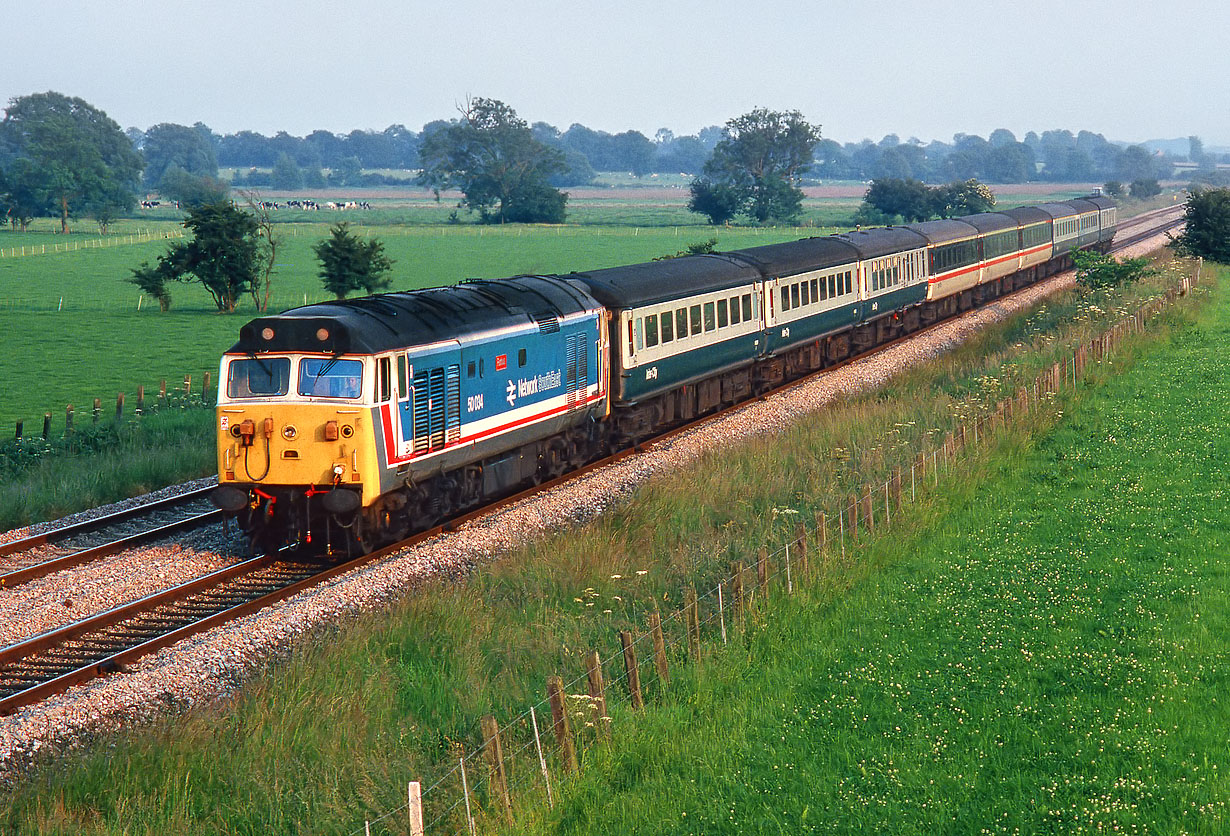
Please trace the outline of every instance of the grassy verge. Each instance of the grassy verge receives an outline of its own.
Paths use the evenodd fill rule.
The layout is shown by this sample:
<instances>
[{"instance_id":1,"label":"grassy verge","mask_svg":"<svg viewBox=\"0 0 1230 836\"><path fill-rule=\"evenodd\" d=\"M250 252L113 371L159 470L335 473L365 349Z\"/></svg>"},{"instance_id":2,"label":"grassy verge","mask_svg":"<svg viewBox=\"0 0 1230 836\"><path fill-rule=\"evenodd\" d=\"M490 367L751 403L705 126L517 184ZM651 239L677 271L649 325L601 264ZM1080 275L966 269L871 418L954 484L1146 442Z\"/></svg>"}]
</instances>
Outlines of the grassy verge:
<instances>
[{"instance_id":1,"label":"grassy verge","mask_svg":"<svg viewBox=\"0 0 1230 836\"><path fill-rule=\"evenodd\" d=\"M185 409L170 408L118 424L108 421L79 428L70 439L52 439L46 443L29 428L22 442L8 440L0 444L0 531L47 520L216 473L216 460L211 438L214 426L214 410L196 406ZM84 424L89 420L83 415L77 419Z\"/></svg>"},{"instance_id":2,"label":"grassy verge","mask_svg":"<svg viewBox=\"0 0 1230 836\"><path fill-rule=\"evenodd\" d=\"M596 748L584 772L563 790L554 810L522 809L516 833L1065 833L1216 834L1230 828L1230 706L1225 697L1230 640L1230 575L1225 564L1230 528L1225 512L1224 475L1230 452L1223 416L1230 413L1230 393L1223 387L1230 344L1230 300L1223 289L1209 314L1090 395L1062 423L1030 445L1010 438L993 456L976 461L944 500L858 554L865 574L836 597L825 584L776 603L733 642L674 684L667 704L621 725L611 746Z\"/></svg>"},{"instance_id":3,"label":"grassy verge","mask_svg":"<svg viewBox=\"0 0 1230 836\"><path fill-rule=\"evenodd\" d=\"M1128 299L1111 295L1092 300L1068 294L998 327L935 363L900 377L879 393L840 404L787 432L708 456L693 467L647 486L628 504L586 527L522 548L466 582L411 595L389 615L374 616L306 648L224 705L200 709L90 745L64 762L39 768L8 794L0 828L41 833L286 832L346 832L403 802L406 780L442 774L476 740L479 717L490 712L522 733L508 751L525 746L524 706L539 700L546 675L579 669L581 654L589 648L610 648L615 630L642 626L647 610L677 608L687 584L707 585L763 543L778 540L795 512L805 518L913 456L970 415L984 413L988 405L1097 329ZM849 612L845 598L907 558L903 547L896 553L831 567L819 606L831 613ZM894 529L894 537L915 533L923 541L931 525L996 469L986 463L920 506L911 529ZM532 778L536 762L523 750L512 766L516 779ZM891 703L870 703L877 724L893 719ZM736 750L717 762L719 772L740 769ZM1157 293L1146 284L1128 292L1138 300ZM745 708L746 720L780 709ZM451 785L440 791L452 801L458 793ZM1029 445L1026 427L1017 450Z\"/></svg>"}]
</instances>

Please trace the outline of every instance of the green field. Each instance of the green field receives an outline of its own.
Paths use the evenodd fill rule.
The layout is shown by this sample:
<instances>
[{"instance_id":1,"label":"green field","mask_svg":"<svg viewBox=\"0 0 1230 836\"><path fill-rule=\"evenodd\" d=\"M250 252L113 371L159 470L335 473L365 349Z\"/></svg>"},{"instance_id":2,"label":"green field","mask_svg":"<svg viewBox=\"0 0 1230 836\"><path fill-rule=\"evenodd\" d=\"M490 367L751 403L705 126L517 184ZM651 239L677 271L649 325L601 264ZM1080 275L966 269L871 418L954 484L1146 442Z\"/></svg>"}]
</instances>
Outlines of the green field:
<instances>
[{"instance_id":1,"label":"green field","mask_svg":"<svg viewBox=\"0 0 1230 836\"><path fill-rule=\"evenodd\" d=\"M1224 487L1230 447L1224 416L1230 413L1230 298L1223 287L1210 314L1088 397L1065 421L1028 448L1006 449L982 465L912 537L882 539L857 558L871 566L868 577L834 600L814 593L778 602L734 644L677 683L666 705L626 724L557 800L555 809L522 809L517 833L585 834L866 833L919 834L1221 834L1230 831L1230 668L1230 528Z\"/></svg>"},{"instance_id":2,"label":"green field","mask_svg":"<svg viewBox=\"0 0 1230 836\"><path fill-rule=\"evenodd\" d=\"M99 397L109 410L121 390L132 403L139 384L154 392L164 378L172 386L191 373L196 388L206 371L215 377L220 354L233 343L242 324L256 314L250 299L232 316L217 315L205 290L194 284L172 286L173 311L163 315L126 280L132 268L165 252L164 241L129 242L129 235L181 232L174 209L161 208L115 223L105 238L86 220L75 224L73 235L58 235L56 219L37 219L26 234L0 228L0 327L8 333L7 350L0 358L0 435L11 435L15 421L25 421L26 432L41 429L43 413L52 413L54 432L62 432L65 405L72 403L80 415ZM557 227L511 225L502 227L446 223L456 203L446 198L439 203L421 193L374 189L369 212L275 212L273 216L284 242L277 259L271 307L272 311L325 299L311 245L326 236L329 223L347 219L361 233L379 236L394 262L392 289L401 290L454 283L467 278L496 278L525 273L566 272L632 263L678 252L689 244L717 237L719 249L733 249L829 233L848 223L858 197L807 198L801 227L710 227L686 209L687 190L671 184L663 188L588 189L570 202L570 224ZM1072 197L1079 189L1020 187L1020 193L1003 193L1002 205ZM87 248L62 252L68 244Z\"/></svg>"},{"instance_id":3,"label":"green field","mask_svg":"<svg viewBox=\"0 0 1230 836\"><path fill-rule=\"evenodd\" d=\"M1198 559L1225 542L1219 483L1203 483L1225 459L1224 391L1207 384L1225 373L1227 296L1219 291L1217 309L1100 394L1089 387L1113 375L1111 364L1095 365L1065 424L1047 409L965 462L854 560L826 562L808 596L769 611L704 664L698 682L679 666L670 690L645 675L653 708L638 719L611 685L617 741L608 767L601 749L589 749L587 770L551 815L520 794L518 831L627 829L639 815L646 832L792 832L839 822L874 832L976 832L969 824L983 808L998 813L1045 771L1058 777L1056 804L1120 793L1118 766L1173 756L1140 791L1150 810L1181 816L1180 800L1198 803L1191 815L1214 816L1223 800L1224 717L1199 725L1194 707L1225 685L1224 572ZM600 648L616 675L615 630L643 628L648 610L677 608L689 583L704 589L767 543L929 446L1130 308L1158 292L1147 282L1120 294L1061 294L867 396L844 400L781 433L716 451L678 473L665 474L586 527L531 542L459 584L447 582L310 642L231 699L94 742L0 796L0 830L46 834L351 832L404 802L406 779L433 782L477 745L478 718L490 712L508 726L505 748L518 787L534 782L537 768L524 712L551 673L577 676L586 648ZM428 832L462 832L460 787L451 779L429 797L429 814L447 818ZM682 814L715 816L734 802L740 824L689 827ZM483 833L499 827L482 789L476 797ZM1137 722L1151 708L1163 734L1140 739ZM1013 688L1039 711L1021 714L1000 688ZM1044 735L1064 735L1033 764L1027 758ZM1019 527L1031 546L1016 562L1009 544ZM1122 737L1085 721L1122 717ZM1039 666L1010 677L1023 647ZM1187 503L1174 514L1160 502L1180 489ZM1017 761L996 754L998 732ZM1046 832L1080 832L1063 818ZM936 814L931 798L953 798ZM1073 526L1095 519L1105 530ZM1122 370L1131 346L1115 355Z\"/></svg>"}]
</instances>

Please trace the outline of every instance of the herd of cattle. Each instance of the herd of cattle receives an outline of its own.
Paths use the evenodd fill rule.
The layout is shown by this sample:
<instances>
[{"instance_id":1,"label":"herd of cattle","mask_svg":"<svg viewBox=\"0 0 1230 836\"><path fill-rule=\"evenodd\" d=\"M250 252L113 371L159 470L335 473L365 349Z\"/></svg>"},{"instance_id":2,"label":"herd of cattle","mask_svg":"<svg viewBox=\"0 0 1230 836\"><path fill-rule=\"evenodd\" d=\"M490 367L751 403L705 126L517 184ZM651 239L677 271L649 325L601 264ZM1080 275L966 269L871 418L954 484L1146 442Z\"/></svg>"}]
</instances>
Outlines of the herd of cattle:
<instances>
[{"instance_id":1,"label":"herd of cattle","mask_svg":"<svg viewBox=\"0 0 1230 836\"><path fill-rule=\"evenodd\" d=\"M343 211L360 209L365 210L372 209L368 201L349 201L339 202L329 201L322 203L308 199L304 200L288 200L284 202L259 201L258 206L267 210L294 209L310 211L318 211L322 209ZM164 203L159 200L140 200L141 209L152 209L161 207ZM181 206L178 201L167 201L166 205L177 209Z\"/></svg>"}]
</instances>

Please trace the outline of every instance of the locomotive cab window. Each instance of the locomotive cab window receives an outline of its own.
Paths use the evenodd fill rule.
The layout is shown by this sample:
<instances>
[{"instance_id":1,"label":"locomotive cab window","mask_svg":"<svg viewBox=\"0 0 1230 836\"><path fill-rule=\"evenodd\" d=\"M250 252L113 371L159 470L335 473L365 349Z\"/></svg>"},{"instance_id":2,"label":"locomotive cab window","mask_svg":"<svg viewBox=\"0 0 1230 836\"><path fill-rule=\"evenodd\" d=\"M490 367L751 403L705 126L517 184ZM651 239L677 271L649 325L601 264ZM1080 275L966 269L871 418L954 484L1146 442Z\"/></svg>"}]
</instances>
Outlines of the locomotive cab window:
<instances>
[{"instance_id":1,"label":"locomotive cab window","mask_svg":"<svg viewBox=\"0 0 1230 836\"><path fill-rule=\"evenodd\" d=\"M391 361L389 357L383 357L378 359L378 372L377 376L378 386L378 402L386 402L390 400L392 396Z\"/></svg>"},{"instance_id":2,"label":"locomotive cab window","mask_svg":"<svg viewBox=\"0 0 1230 836\"><path fill-rule=\"evenodd\" d=\"M524 367L527 363L527 350L523 348L518 350L518 361L519 367Z\"/></svg>"},{"instance_id":3,"label":"locomotive cab window","mask_svg":"<svg viewBox=\"0 0 1230 836\"><path fill-rule=\"evenodd\" d=\"M330 358L304 358L299 362L298 395L312 397L357 398L362 395L362 362L358 360Z\"/></svg>"},{"instance_id":4,"label":"locomotive cab window","mask_svg":"<svg viewBox=\"0 0 1230 836\"><path fill-rule=\"evenodd\" d=\"M289 389L290 365L290 358L253 358L232 360L227 368L227 396L231 398L249 398L287 395Z\"/></svg>"}]
</instances>

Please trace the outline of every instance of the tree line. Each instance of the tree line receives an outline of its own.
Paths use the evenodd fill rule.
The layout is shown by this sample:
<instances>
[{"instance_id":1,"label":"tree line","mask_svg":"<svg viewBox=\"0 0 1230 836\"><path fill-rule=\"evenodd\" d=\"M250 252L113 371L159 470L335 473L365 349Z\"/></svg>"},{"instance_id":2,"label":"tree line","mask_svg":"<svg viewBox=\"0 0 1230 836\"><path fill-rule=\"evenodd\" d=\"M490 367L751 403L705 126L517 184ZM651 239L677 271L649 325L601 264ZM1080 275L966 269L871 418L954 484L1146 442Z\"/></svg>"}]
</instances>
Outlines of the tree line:
<instances>
[{"instance_id":1,"label":"tree line","mask_svg":"<svg viewBox=\"0 0 1230 836\"><path fill-rule=\"evenodd\" d=\"M789 222L798 216L802 198L801 183L823 179L903 183L918 196L922 183L946 183L947 197L934 188L925 201L916 200L901 217L917 215L925 204L941 215L946 203L960 202L959 185L968 182L1107 181L1108 188L1129 182L1132 194L1142 194L1146 184L1171 176L1176 158L1135 146L1122 147L1088 131L1029 132L1021 141L1004 128L986 138L958 133L951 143L887 137L842 145L824 137L796 111L777 112L761 108L686 137L660 128L652 140L635 130L612 134L575 124L563 131L543 122L530 124L502 101L478 98L467 103L456 118L431 122L417 133L401 125L340 135L319 129L300 139L281 131L271 138L248 130L221 136L201 122L188 126L168 123L124 131L105 114L82 100L50 92L13 98L0 125L0 210L13 226L24 229L33 217L55 215L67 233L71 217L93 217L103 229L116 215L129 211L142 188L189 208L225 200L233 186L287 189L372 185L394 179L442 190L461 190L460 206L482 222L562 222L566 215L566 188L593 181L596 171L626 170L637 177L664 170L693 176L689 208L713 221ZM1195 136L1190 138L1188 159L1200 165L1195 177L1213 186L1223 174ZM217 176L224 165L250 168L227 181ZM372 168L391 168L396 174L375 173Z\"/></svg>"}]
</instances>

